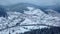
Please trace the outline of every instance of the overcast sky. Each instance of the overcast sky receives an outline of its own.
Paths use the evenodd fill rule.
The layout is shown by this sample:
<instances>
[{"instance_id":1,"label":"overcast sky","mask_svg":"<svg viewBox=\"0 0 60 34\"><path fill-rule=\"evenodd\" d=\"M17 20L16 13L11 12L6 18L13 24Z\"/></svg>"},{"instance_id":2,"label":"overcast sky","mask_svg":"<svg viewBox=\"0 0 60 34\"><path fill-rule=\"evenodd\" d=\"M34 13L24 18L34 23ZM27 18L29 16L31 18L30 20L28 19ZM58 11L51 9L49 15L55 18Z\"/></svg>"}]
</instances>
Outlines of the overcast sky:
<instances>
[{"instance_id":1,"label":"overcast sky","mask_svg":"<svg viewBox=\"0 0 60 34\"><path fill-rule=\"evenodd\" d=\"M23 2L26 3L32 3L38 5L40 5L47 6L45 5L50 6L55 5L59 5L60 1L60 0L0 0L0 5L10 5Z\"/></svg>"}]
</instances>

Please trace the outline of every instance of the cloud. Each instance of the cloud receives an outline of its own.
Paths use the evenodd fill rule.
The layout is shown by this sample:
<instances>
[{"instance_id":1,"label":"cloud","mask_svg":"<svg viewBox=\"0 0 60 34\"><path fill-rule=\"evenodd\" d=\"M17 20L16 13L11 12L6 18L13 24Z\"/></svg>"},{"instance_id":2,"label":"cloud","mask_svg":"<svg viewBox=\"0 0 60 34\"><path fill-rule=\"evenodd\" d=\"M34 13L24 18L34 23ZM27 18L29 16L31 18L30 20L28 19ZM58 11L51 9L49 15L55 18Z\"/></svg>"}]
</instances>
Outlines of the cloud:
<instances>
[{"instance_id":1,"label":"cloud","mask_svg":"<svg viewBox=\"0 0 60 34\"><path fill-rule=\"evenodd\" d=\"M19 3L23 2L26 3L30 3L38 5L44 5L42 6L49 5L56 5L58 3L59 4L60 3L59 0L0 0L0 4L5 5L9 5Z\"/></svg>"}]
</instances>

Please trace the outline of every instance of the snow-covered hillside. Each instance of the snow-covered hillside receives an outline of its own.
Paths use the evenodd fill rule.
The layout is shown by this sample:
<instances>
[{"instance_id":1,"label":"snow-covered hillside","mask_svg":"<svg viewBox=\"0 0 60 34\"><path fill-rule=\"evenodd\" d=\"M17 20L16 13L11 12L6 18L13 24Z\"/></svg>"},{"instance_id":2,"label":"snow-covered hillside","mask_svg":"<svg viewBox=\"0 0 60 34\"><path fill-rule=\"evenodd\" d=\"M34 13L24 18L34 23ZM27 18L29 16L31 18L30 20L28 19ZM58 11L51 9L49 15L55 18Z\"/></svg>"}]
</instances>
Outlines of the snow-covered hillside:
<instances>
[{"instance_id":1,"label":"snow-covered hillside","mask_svg":"<svg viewBox=\"0 0 60 34\"><path fill-rule=\"evenodd\" d=\"M8 18L0 17L0 34L8 34L12 33L10 34L21 33L25 33L23 32L29 31L35 29L49 28L54 26L55 27L60 27L60 18L58 16L54 16L50 15L51 13L50 12L47 13L50 13L50 14L48 14L45 13L40 9L33 7L30 6L25 8L30 9L28 11L24 10L23 9L24 13L19 12L11 10L12 11L8 10L8 12L7 10ZM20 7L20 9L21 9L21 8ZM47 11L47 10L46 9L46 11Z\"/></svg>"}]
</instances>

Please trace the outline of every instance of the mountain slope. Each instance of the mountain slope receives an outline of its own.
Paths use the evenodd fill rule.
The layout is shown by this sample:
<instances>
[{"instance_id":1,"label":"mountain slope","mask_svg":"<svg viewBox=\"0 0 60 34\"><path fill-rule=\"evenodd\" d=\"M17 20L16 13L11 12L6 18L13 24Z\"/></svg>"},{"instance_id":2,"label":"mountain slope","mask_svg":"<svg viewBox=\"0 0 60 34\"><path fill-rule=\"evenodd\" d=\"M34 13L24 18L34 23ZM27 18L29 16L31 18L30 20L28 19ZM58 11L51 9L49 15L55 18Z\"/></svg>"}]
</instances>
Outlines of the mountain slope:
<instances>
[{"instance_id":1,"label":"mountain slope","mask_svg":"<svg viewBox=\"0 0 60 34\"><path fill-rule=\"evenodd\" d=\"M31 5L31 4L26 4L24 3L24 4L18 4L18 5L14 5L14 7L10 7L10 8L8 8L9 10L6 11L8 15L8 18L7 19L3 17L0 17L0 33L3 34L5 33L8 34L8 33L14 34L18 32L18 33L23 33L27 31L29 31L34 29L50 28L50 27L60 27L60 18L58 17L50 15L51 13L50 12L47 12L48 14L47 14L42 10L41 9L34 5ZM23 11L23 14L22 11ZM31 5L31 6L30 5ZM50 13L50 14L49 13ZM14 31L14 32L13 32Z\"/></svg>"}]
</instances>

